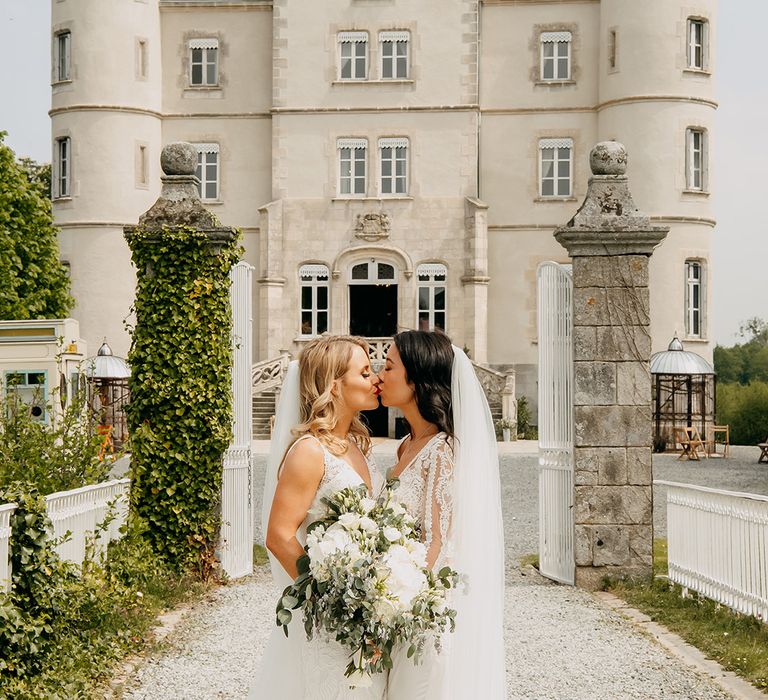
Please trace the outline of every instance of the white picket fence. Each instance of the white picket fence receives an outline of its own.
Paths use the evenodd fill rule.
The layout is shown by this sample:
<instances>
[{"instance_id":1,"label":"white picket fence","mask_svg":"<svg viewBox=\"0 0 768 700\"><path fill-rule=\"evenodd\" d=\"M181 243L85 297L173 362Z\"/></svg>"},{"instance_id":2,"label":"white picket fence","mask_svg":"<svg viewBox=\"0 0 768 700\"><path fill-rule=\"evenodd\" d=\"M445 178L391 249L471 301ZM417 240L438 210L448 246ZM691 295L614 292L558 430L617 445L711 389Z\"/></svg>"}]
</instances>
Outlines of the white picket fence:
<instances>
[{"instance_id":1,"label":"white picket fence","mask_svg":"<svg viewBox=\"0 0 768 700\"><path fill-rule=\"evenodd\" d=\"M84 561L89 541L93 541L95 556L105 553L108 543L121 537L120 527L127 521L129 502L130 479L120 479L112 481L48 495L46 499L46 510L52 524L54 538L59 541L54 549L62 559L81 565ZM0 593L9 591L12 571L10 560L10 545L12 534L10 519L17 506L11 503L0 505Z\"/></svg>"},{"instance_id":2,"label":"white picket fence","mask_svg":"<svg viewBox=\"0 0 768 700\"><path fill-rule=\"evenodd\" d=\"M54 538L59 539L70 533L55 549L62 559L80 564L84 561L88 541L93 538L96 555L104 553L109 542L120 538L120 528L127 520L130 479L121 479L100 484L87 486L73 490L51 494L46 497L47 512L53 526ZM108 526L97 533L98 537L94 539L93 534L107 519L108 515L112 516Z\"/></svg>"},{"instance_id":3,"label":"white picket fence","mask_svg":"<svg viewBox=\"0 0 768 700\"><path fill-rule=\"evenodd\" d=\"M656 480L653 484L667 486L667 516L668 566L670 579L687 589L694 590L739 612L755 616L768 622L768 496L727 491L692 485Z\"/></svg>"},{"instance_id":4,"label":"white picket fence","mask_svg":"<svg viewBox=\"0 0 768 700\"><path fill-rule=\"evenodd\" d=\"M9 546L12 533L12 529L10 523L10 519L16 507L15 503L0 505L0 592L7 592L10 587L10 583L12 571L11 567Z\"/></svg>"}]
</instances>

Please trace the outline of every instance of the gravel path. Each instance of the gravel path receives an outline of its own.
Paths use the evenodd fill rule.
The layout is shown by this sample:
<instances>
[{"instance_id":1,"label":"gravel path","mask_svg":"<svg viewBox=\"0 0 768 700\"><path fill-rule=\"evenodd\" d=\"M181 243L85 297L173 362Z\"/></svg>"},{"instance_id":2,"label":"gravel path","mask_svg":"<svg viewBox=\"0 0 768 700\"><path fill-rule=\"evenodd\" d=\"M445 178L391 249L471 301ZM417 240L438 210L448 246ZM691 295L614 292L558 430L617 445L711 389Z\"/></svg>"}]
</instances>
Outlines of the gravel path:
<instances>
[{"instance_id":1,"label":"gravel path","mask_svg":"<svg viewBox=\"0 0 768 700\"><path fill-rule=\"evenodd\" d=\"M587 592L546 582L535 574L521 572L517 565L521 555L536 551L538 545L536 456L516 454L502 456L502 492L505 518L508 579L506 602L506 643L509 700L534 698L538 700L591 700L595 698L724 700L730 698L707 678L689 669L616 613L605 608ZM258 569L253 576L218 589L186 616L173 636L172 646L164 653L145 662L133 676L122 697L131 700L160 700L244 698L257 673L265 642L271 630L276 593L266 569ZM758 470L746 456L742 459L712 461L701 464L678 462L672 454L655 457L655 478L765 493L768 485L764 470ZM376 447L381 468L392 463L391 444ZM264 455L256 455L257 481L263 481ZM659 521L663 493L657 491L657 528L666 524Z\"/></svg>"},{"instance_id":2,"label":"gravel path","mask_svg":"<svg viewBox=\"0 0 768 700\"><path fill-rule=\"evenodd\" d=\"M596 698L726 700L731 697L714 686L709 680L685 667L615 613L601 606L591 595L583 591L547 583L537 585L518 583L507 586L506 621L508 699L565 700L592 700ZM244 699L257 674L259 663L272 623L276 595L266 570L259 570L254 576L219 589L182 621L171 648L165 654L149 660L137 671L122 698L133 700L185 700Z\"/></svg>"}]
</instances>

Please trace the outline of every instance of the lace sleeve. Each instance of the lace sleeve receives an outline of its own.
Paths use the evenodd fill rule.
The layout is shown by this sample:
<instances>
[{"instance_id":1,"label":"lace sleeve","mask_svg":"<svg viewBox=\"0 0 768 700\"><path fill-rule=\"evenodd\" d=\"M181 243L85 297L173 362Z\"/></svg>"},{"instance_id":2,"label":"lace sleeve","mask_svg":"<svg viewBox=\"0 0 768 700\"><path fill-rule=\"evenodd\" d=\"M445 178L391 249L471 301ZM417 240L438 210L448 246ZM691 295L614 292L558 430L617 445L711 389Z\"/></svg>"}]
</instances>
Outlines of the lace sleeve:
<instances>
[{"instance_id":1,"label":"lace sleeve","mask_svg":"<svg viewBox=\"0 0 768 700\"><path fill-rule=\"evenodd\" d=\"M450 560L450 531L453 509L453 491L452 486L454 461L452 446L447 439L436 441L428 457L427 464L426 487L424 497L424 533L428 565L432 568L438 568Z\"/></svg>"}]
</instances>

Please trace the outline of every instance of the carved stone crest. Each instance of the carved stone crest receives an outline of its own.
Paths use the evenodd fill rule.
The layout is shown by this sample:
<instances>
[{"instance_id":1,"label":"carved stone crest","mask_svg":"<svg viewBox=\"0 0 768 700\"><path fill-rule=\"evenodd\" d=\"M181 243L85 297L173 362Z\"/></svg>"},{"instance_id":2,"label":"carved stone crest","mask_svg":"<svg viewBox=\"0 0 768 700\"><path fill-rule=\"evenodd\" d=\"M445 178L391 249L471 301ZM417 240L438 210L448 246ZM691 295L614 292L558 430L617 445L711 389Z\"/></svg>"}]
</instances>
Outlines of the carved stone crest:
<instances>
[{"instance_id":1,"label":"carved stone crest","mask_svg":"<svg viewBox=\"0 0 768 700\"><path fill-rule=\"evenodd\" d=\"M372 213L360 214L357 217L357 221L355 227L355 237L369 241L373 241L389 237L391 220L387 213Z\"/></svg>"}]
</instances>

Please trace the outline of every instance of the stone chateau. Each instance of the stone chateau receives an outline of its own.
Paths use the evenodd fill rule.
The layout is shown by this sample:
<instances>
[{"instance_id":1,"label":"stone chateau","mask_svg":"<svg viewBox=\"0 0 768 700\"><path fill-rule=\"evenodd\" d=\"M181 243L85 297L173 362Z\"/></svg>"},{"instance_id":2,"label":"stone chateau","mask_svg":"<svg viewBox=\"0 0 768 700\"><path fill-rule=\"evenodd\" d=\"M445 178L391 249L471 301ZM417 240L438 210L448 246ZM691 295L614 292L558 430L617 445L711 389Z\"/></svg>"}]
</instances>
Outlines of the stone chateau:
<instances>
[{"instance_id":1,"label":"stone chateau","mask_svg":"<svg viewBox=\"0 0 768 700\"><path fill-rule=\"evenodd\" d=\"M135 277L122 231L157 199L160 185L160 149L171 141L189 141L198 148L201 197L222 223L242 229L246 260L254 266L254 362L297 351L313 336L327 331L383 338L403 328L442 328L478 362L517 373L517 394L536 400L536 271L544 260L569 261L551 233L572 218L586 191L591 147L600 140L618 140L627 146L634 202L671 233L650 261L652 350L663 350L676 331L689 349L711 359L710 302L712 214L710 140L714 118L716 0L151 0L52 0L52 135L55 213L63 258L69 267L82 335L95 348L106 335L116 354L126 355Z\"/></svg>"}]
</instances>

